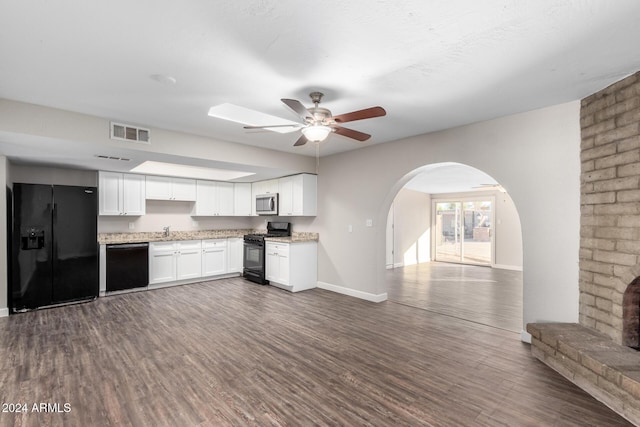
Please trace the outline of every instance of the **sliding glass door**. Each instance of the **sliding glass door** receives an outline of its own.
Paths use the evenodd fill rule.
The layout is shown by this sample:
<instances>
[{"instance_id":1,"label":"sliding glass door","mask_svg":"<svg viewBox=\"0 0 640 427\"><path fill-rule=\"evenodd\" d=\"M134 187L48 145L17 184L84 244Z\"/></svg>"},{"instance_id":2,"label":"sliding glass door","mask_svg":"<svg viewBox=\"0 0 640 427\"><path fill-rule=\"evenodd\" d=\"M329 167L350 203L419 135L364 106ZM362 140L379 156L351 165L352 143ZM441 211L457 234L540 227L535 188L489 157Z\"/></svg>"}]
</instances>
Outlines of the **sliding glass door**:
<instances>
[{"instance_id":1,"label":"sliding glass door","mask_svg":"<svg viewBox=\"0 0 640 427\"><path fill-rule=\"evenodd\" d=\"M485 199L469 199L467 200L443 200L434 202L435 232L435 261L482 265L492 265L493 243L493 200Z\"/></svg>"}]
</instances>

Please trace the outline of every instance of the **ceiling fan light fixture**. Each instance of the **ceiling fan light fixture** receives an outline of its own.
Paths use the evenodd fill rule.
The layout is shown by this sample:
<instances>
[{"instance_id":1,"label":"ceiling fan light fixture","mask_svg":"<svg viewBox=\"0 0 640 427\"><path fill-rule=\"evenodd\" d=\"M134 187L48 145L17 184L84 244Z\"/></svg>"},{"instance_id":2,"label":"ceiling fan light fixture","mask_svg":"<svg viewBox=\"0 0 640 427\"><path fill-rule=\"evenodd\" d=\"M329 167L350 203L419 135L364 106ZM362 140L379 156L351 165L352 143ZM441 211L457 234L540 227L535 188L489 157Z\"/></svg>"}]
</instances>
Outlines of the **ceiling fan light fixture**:
<instances>
[{"instance_id":1,"label":"ceiling fan light fixture","mask_svg":"<svg viewBox=\"0 0 640 427\"><path fill-rule=\"evenodd\" d=\"M314 126L309 126L301 129L302 133L309 141L314 142L320 142L325 140L332 131L331 127L322 125L312 125Z\"/></svg>"}]
</instances>

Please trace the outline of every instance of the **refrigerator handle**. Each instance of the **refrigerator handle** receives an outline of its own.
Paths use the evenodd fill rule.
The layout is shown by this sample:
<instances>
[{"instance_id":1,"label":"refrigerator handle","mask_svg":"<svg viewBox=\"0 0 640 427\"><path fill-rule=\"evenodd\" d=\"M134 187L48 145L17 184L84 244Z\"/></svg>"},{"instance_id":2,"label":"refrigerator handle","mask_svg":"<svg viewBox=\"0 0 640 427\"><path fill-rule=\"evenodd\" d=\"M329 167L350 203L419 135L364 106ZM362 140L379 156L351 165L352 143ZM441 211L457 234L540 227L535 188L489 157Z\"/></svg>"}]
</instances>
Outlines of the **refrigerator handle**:
<instances>
[{"instance_id":1,"label":"refrigerator handle","mask_svg":"<svg viewBox=\"0 0 640 427\"><path fill-rule=\"evenodd\" d=\"M56 264L57 255L56 244L55 239L58 238L54 235L54 231L57 223L57 203L53 202L51 208L52 224L50 240L51 240L51 247L53 263Z\"/></svg>"}]
</instances>

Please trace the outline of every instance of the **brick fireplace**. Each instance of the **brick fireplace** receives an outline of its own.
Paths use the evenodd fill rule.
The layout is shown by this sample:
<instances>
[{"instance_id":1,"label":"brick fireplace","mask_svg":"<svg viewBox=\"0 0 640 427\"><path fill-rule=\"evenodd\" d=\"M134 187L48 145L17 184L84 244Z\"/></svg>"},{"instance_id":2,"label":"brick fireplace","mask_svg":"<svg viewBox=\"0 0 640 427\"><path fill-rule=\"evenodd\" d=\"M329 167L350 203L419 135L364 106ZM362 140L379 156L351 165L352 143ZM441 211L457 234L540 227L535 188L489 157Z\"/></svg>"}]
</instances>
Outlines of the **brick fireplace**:
<instances>
[{"instance_id":1,"label":"brick fireplace","mask_svg":"<svg viewBox=\"0 0 640 427\"><path fill-rule=\"evenodd\" d=\"M580 299L580 324L604 333L618 344L638 346L638 305L640 288L636 282L640 272L638 257L640 253L640 71L582 100L581 109L581 159L582 163L581 184ZM636 304L635 309L627 305L633 300ZM629 335L633 331L635 338Z\"/></svg>"},{"instance_id":2,"label":"brick fireplace","mask_svg":"<svg viewBox=\"0 0 640 427\"><path fill-rule=\"evenodd\" d=\"M532 354L623 416L635 424L640 426L640 351L636 350L640 344L640 71L582 100L580 117L581 135L581 208L579 268L579 324L544 323L527 325L527 330L532 336Z\"/></svg>"}]
</instances>

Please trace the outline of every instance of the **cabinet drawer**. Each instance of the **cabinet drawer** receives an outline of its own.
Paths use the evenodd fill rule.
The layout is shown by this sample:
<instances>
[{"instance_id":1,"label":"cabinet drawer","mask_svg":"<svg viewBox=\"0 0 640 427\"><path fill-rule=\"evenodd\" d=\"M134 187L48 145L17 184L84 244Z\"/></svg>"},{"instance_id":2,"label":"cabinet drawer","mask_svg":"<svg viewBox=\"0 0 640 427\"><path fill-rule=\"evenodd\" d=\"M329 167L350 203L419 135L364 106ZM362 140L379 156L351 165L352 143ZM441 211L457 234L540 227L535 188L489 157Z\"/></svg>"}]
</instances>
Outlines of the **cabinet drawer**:
<instances>
[{"instance_id":1,"label":"cabinet drawer","mask_svg":"<svg viewBox=\"0 0 640 427\"><path fill-rule=\"evenodd\" d=\"M204 249L217 248L226 248L227 244L227 240L225 239L217 239L213 240L203 240L202 243L202 248Z\"/></svg>"},{"instance_id":2,"label":"cabinet drawer","mask_svg":"<svg viewBox=\"0 0 640 427\"><path fill-rule=\"evenodd\" d=\"M285 243L266 242L266 250L269 252L273 253L277 253L280 255L284 256L288 256L289 252L289 244Z\"/></svg>"},{"instance_id":3,"label":"cabinet drawer","mask_svg":"<svg viewBox=\"0 0 640 427\"><path fill-rule=\"evenodd\" d=\"M175 242L151 242L149 245L149 250L152 252L175 251L176 248L175 243Z\"/></svg>"},{"instance_id":4,"label":"cabinet drawer","mask_svg":"<svg viewBox=\"0 0 640 427\"><path fill-rule=\"evenodd\" d=\"M178 241L177 244L177 248L179 251L194 250L200 250L202 245L200 240L193 240L191 241Z\"/></svg>"}]
</instances>

